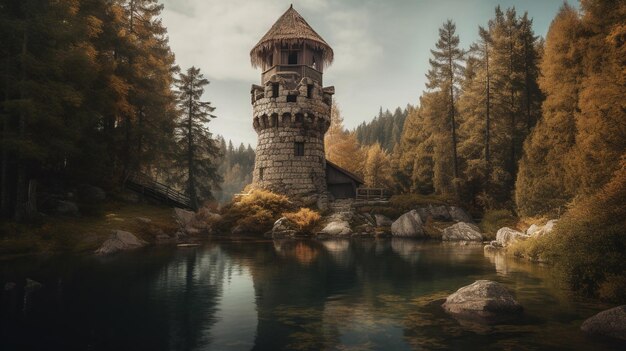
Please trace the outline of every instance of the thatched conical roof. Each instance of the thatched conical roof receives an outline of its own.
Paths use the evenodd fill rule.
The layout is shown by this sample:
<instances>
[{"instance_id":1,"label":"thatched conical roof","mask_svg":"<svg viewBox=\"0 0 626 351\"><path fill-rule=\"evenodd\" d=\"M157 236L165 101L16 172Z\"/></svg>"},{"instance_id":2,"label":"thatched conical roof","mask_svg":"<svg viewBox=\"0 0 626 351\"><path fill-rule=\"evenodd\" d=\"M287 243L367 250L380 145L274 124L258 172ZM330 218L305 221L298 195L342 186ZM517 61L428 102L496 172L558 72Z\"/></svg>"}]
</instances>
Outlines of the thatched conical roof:
<instances>
[{"instance_id":1,"label":"thatched conical roof","mask_svg":"<svg viewBox=\"0 0 626 351\"><path fill-rule=\"evenodd\" d=\"M260 66L268 52L272 51L276 47L300 45L306 43L314 48L323 52L323 59L326 65L333 63L333 50L318 33L316 33L301 15L291 6L274 24L270 29L253 48L250 53L252 65L256 67Z\"/></svg>"}]
</instances>

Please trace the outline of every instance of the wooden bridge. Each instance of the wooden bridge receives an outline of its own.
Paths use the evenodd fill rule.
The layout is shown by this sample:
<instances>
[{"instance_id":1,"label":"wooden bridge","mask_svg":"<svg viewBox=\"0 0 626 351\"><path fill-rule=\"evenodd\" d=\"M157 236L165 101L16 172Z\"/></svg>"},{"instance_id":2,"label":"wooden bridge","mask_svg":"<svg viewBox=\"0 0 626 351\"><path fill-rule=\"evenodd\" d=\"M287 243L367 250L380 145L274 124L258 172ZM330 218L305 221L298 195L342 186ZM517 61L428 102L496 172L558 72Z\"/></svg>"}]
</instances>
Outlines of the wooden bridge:
<instances>
[{"instance_id":1,"label":"wooden bridge","mask_svg":"<svg viewBox=\"0 0 626 351\"><path fill-rule=\"evenodd\" d=\"M132 173L125 178L124 185L127 189L134 191L146 197L166 205L189 209L193 209L191 205L191 201L189 197L167 185L156 181L144 174L138 173Z\"/></svg>"}]
</instances>

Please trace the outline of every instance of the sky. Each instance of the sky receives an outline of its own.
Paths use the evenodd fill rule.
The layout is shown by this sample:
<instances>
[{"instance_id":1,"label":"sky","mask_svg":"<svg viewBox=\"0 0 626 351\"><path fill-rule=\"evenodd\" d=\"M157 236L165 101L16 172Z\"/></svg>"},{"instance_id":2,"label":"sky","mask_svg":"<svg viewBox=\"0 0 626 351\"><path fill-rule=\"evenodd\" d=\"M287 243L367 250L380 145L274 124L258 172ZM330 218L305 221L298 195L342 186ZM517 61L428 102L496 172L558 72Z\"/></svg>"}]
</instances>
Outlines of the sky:
<instances>
[{"instance_id":1,"label":"sky","mask_svg":"<svg viewBox=\"0 0 626 351\"><path fill-rule=\"evenodd\" d=\"M165 7L162 13L163 24L167 27L171 47L181 68L198 67L211 82L206 88L203 99L213 104L217 117L208 125L212 133L222 135L237 145L241 142L255 146L257 136L252 127L252 107L250 101L250 88L252 84L260 84L261 70L251 68L249 51L291 4L326 41L334 49L335 63L324 70L324 86L335 86L335 99L339 105L346 127L351 129L377 115L380 107L392 110L399 106L403 108L409 103L415 105L424 90L430 52L438 38L438 28L448 19L454 20L462 47L467 48L478 38L478 26L485 26L498 4L504 9L514 6L520 16L526 11L532 19L535 34L544 37L563 0L308 0L161 0Z\"/></svg>"}]
</instances>

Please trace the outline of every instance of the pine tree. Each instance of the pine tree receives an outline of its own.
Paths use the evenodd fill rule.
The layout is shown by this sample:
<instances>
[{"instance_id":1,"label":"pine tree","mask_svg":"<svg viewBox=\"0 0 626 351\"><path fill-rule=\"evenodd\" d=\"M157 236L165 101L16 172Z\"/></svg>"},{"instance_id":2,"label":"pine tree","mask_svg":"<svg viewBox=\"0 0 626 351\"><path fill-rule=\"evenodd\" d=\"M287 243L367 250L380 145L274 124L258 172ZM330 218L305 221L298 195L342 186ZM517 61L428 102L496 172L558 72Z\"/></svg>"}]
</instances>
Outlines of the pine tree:
<instances>
[{"instance_id":1,"label":"pine tree","mask_svg":"<svg viewBox=\"0 0 626 351\"><path fill-rule=\"evenodd\" d=\"M356 133L345 130L343 123L343 119L337 104L333 102L331 113L331 124L325 136L325 150L326 158L337 165L358 175L363 175L363 167L365 155L356 137Z\"/></svg>"},{"instance_id":2,"label":"pine tree","mask_svg":"<svg viewBox=\"0 0 626 351\"><path fill-rule=\"evenodd\" d=\"M568 5L564 5L554 19L548 32L544 55L541 65L542 76L539 81L542 90L547 96L542 106L543 115L524 145L524 155L520 162L515 194L518 211L524 215L544 214L564 206L572 198L575 191L573 179L568 180L565 155L570 153L575 142L576 128L575 124L578 102L579 80L582 73L582 52L578 44L582 29L581 23L576 10Z\"/></svg>"},{"instance_id":3,"label":"pine tree","mask_svg":"<svg viewBox=\"0 0 626 351\"><path fill-rule=\"evenodd\" d=\"M204 88L209 82L196 67L191 67L185 73L181 73L176 82L178 90L178 103L180 115L177 125L179 140L179 155L177 162L186 173L185 189L191 200L192 207L197 208L201 200L212 199L211 188L217 188L221 180L215 165L215 160L219 155L219 150L206 125L216 116L211 114L215 109L210 102L201 101Z\"/></svg>"},{"instance_id":4,"label":"pine tree","mask_svg":"<svg viewBox=\"0 0 626 351\"><path fill-rule=\"evenodd\" d=\"M457 137L456 102L458 94L458 86L463 68L461 64L464 54L463 50L459 48L459 37L455 34L456 26L452 21L448 20L439 30L439 39L436 45L437 50L431 50L432 57L429 61L431 68L427 75L427 88L445 96L445 100L436 99L443 104L431 107L444 109L446 118L438 121L444 125L448 125L449 130L444 137L438 132L434 136L437 140L436 147L442 149L438 152L440 157L435 158L435 177L440 179L437 183L437 191L443 193L453 192L458 195L458 190L456 184L459 178L459 163L457 151L458 135ZM440 118L438 111L433 111L431 118ZM446 155L450 151L450 156Z\"/></svg>"}]
</instances>

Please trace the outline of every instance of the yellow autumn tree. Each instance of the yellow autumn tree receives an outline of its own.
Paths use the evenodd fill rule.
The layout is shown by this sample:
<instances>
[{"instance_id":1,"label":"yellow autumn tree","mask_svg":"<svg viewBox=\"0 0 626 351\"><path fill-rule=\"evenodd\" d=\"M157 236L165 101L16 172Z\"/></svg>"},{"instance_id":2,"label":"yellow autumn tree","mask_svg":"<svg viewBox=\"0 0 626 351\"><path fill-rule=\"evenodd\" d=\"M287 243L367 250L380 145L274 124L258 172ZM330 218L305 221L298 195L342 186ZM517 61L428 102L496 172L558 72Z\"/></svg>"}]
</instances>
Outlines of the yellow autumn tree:
<instances>
[{"instance_id":1,"label":"yellow autumn tree","mask_svg":"<svg viewBox=\"0 0 626 351\"><path fill-rule=\"evenodd\" d=\"M354 132L350 132L345 129L343 125L343 119L341 116L340 110L336 102L333 102L331 113L331 124L325 136L325 153L328 160L349 171L358 175L363 176L363 166L366 156L358 141Z\"/></svg>"},{"instance_id":2,"label":"yellow autumn tree","mask_svg":"<svg viewBox=\"0 0 626 351\"><path fill-rule=\"evenodd\" d=\"M368 148L367 155L364 167L364 178L366 186L374 188L391 188L391 156L381 147L379 143L375 143Z\"/></svg>"}]
</instances>

